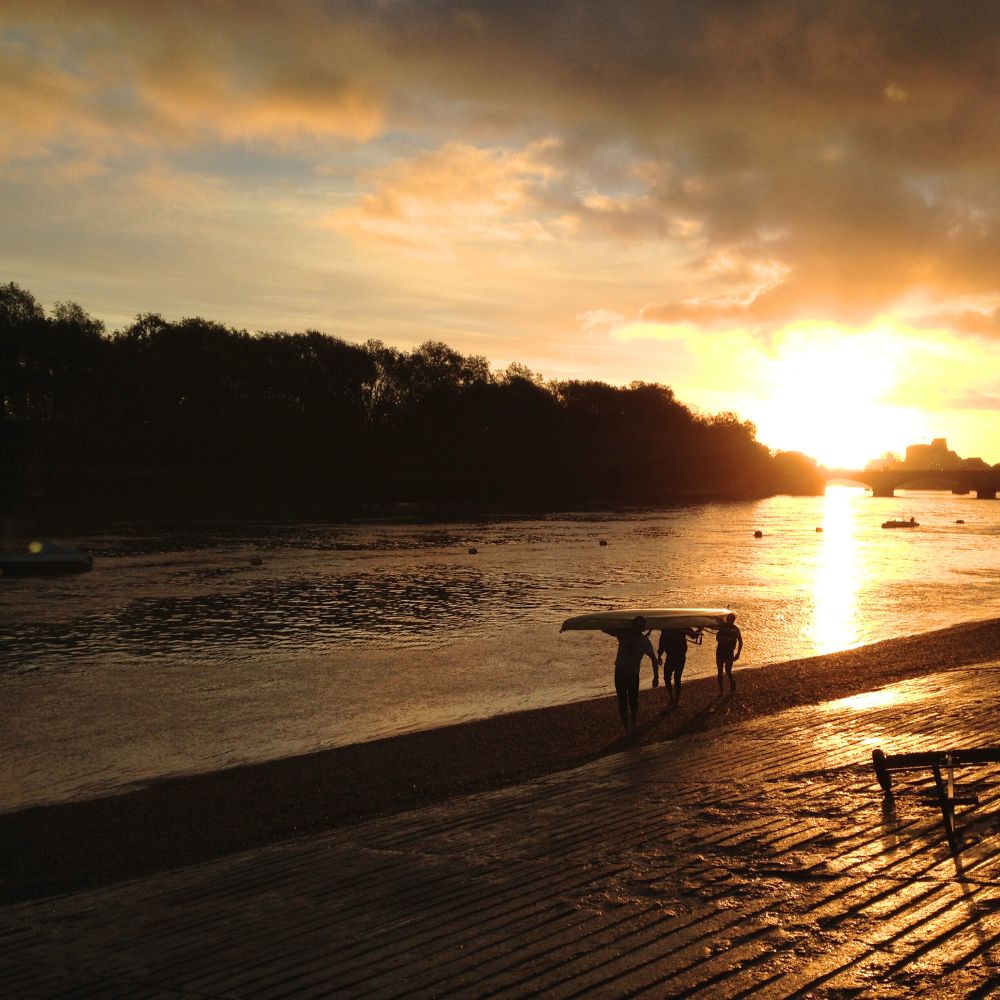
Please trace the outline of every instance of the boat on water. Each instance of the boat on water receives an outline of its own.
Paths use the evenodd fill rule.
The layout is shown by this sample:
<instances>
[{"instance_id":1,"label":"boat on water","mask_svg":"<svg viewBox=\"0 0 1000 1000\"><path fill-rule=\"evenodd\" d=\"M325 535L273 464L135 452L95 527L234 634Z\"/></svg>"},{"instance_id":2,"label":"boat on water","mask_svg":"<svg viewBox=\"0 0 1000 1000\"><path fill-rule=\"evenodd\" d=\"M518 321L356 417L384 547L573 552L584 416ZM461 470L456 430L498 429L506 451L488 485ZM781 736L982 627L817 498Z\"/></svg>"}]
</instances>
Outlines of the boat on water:
<instances>
[{"instance_id":1,"label":"boat on water","mask_svg":"<svg viewBox=\"0 0 1000 1000\"><path fill-rule=\"evenodd\" d=\"M882 523L882 528L913 528L921 526L912 516L909 520L888 520Z\"/></svg>"},{"instance_id":2,"label":"boat on water","mask_svg":"<svg viewBox=\"0 0 1000 1000\"><path fill-rule=\"evenodd\" d=\"M567 631L628 629L637 617L645 619L646 630L695 628L717 631L731 612L729 608L685 608L631 609L594 612L569 618L563 622L560 631Z\"/></svg>"},{"instance_id":3,"label":"boat on water","mask_svg":"<svg viewBox=\"0 0 1000 1000\"><path fill-rule=\"evenodd\" d=\"M33 541L22 551L0 553L0 570L6 576L21 576L84 572L92 570L93 560L91 555L77 548L63 545L50 541Z\"/></svg>"}]
</instances>

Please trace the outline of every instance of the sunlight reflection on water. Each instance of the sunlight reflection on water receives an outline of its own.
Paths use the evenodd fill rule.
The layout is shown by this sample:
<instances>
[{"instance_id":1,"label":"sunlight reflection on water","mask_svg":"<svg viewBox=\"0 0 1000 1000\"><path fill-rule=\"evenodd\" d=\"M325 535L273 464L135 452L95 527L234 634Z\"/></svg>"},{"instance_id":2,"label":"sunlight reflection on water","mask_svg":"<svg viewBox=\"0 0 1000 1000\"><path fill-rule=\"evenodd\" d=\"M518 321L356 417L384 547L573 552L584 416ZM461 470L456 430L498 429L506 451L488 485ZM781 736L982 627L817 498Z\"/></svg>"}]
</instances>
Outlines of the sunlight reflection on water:
<instances>
[{"instance_id":1,"label":"sunlight reflection on water","mask_svg":"<svg viewBox=\"0 0 1000 1000\"><path fill-rule=\"evenodd\" d=\"M852 647L858 644L857 600L863 578L874 572L874 567L860 565L859 547L855 534L856 521L854 507L859 491L849 487L831 486L827 491L824 501L820 551L813 582L814 608L811 630L817 653L825 653Z\"/></svg>"}]
</instances>

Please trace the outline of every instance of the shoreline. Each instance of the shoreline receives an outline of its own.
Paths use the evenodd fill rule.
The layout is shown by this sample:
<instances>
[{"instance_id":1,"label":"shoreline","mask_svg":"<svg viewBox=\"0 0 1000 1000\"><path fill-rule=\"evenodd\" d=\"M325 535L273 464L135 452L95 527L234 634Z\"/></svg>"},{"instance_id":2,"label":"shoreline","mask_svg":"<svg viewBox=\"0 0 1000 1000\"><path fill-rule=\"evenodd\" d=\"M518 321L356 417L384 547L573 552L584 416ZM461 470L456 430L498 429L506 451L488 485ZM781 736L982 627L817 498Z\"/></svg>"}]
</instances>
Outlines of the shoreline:
<instances>
[{"instance_id":1,"label":"shoreline","mask_svg":"<svg viewBox=\"0 0 1000 1000\"><path fill-rule=\"evenodd\" d=\"M737 671L737 694L719 698L714 676L685 682L680 709L665 713L665 688L650 689L648 672L643 674L639 732L629 739L622 736L609 666L607 697L522 712L214 772L163 779L119 795L0 813L0 902L12 902L121 881L395 813L470 793L496 789L578 766L630 746L661 742L692 733L721 728L788 708L845 697L908 678L1000 659L1000 618L880 642L851 650Z\"/></svg>"}]
</instances>

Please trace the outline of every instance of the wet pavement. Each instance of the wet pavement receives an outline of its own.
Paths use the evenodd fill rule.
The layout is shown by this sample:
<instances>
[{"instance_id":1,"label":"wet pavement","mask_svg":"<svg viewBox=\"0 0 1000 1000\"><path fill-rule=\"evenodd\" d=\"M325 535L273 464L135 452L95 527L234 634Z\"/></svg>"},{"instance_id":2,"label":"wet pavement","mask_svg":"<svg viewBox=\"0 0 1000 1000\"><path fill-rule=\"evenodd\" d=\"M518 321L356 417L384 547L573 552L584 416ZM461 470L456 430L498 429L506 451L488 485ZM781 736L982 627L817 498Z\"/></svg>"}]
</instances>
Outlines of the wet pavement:
<instances>
[{"instance_id":1,"label":"wet pavement","mask_svg":"<svg viewBox=\"0 0 1000 1000\"><path fill-rule=\"evenodd\" d=\"M986 997L1000 992L1000 766L956 769L959 793L978 795L979 805L956 811L961 853L951 856L938 807L923 800L933 787L930 770L897 774L894 804L884 803L870 763L874 747L893 753L1000 744L999 663L927 676L864 694L662 743L629 748L583 767L524 784L115 886L0 908L0 995L15 997L668 997L694 995L717 997Z\"/></svg>"}]
</instances>

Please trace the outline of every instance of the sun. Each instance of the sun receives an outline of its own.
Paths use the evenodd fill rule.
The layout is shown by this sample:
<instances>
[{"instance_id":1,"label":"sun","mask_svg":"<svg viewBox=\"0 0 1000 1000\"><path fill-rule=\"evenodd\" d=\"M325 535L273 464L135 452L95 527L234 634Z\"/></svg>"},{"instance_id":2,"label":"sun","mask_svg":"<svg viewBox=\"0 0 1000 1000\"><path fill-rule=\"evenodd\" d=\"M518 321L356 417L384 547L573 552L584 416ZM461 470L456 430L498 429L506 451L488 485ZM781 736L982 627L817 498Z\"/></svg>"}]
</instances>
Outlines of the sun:
<instances>
[{"instance_id":1,"label":"sun","mask_svg":"<svg viewBox=\"0 0 1000 1000\"><path fill-rule=\"evenodd\" d=\"M888 327L852 333L818 324L803 324L785 329L776 340L773 353L764 364L760 375L765 398L754 408L759 439L775 448L805 452L829 468L862 468L866 462L887 452L901 449L922 430L914 426L913 413L887 401L898 380L897 360L903 347L900 336Z\"/></svg>"}]
</instances>

